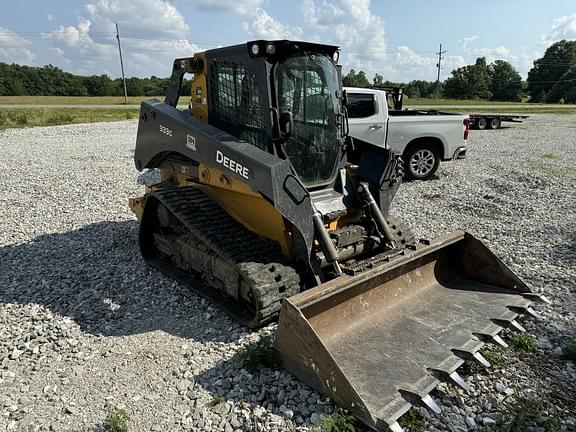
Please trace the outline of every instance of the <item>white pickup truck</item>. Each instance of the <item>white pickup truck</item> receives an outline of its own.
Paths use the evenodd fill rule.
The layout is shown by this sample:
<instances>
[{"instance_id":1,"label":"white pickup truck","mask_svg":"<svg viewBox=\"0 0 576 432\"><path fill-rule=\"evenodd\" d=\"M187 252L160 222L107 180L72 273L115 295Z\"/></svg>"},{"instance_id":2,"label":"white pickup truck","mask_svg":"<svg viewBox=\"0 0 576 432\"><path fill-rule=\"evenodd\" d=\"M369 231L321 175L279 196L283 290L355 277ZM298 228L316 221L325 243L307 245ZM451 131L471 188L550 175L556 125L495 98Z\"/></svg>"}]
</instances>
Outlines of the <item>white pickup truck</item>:
<instances>
[{"instance_id":1,"label":"white pickup truck","mask_svg":"<svg viewBox=\"0 0 576 432\"><path fill-rule=\"evenodd\" d=\"M466 158L469 119L466 115L433 111L389 109L386 91L366 88L344 88L347 96L347 108L349 120L349 135L354 138L391 149L404 156L406 177L413 179L427 179L434 175L438 168L440 162Z\"/></svg>"}]
</instances>

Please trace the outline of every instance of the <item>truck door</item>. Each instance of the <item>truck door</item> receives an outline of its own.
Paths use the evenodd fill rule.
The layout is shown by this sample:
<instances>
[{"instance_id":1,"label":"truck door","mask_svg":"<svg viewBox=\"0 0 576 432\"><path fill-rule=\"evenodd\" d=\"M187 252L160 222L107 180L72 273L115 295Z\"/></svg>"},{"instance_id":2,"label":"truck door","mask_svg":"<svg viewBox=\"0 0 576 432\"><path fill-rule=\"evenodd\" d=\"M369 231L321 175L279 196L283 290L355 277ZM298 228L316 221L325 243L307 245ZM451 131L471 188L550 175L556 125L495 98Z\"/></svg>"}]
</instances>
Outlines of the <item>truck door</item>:
<instances>
[{"instance_id":1,"label":"truck door","mask_svg":"<svg viewBox=\"0 0 576 432\"><path fill-rule=\"evenodd\" d=\"M379 107L377 99L373 93L356 93L348 90L347 95L348 102L347 107L349 120L350 136L379 146L385 147L386 130L383 111L386 107Z\"/></svg>"}]
</instances>

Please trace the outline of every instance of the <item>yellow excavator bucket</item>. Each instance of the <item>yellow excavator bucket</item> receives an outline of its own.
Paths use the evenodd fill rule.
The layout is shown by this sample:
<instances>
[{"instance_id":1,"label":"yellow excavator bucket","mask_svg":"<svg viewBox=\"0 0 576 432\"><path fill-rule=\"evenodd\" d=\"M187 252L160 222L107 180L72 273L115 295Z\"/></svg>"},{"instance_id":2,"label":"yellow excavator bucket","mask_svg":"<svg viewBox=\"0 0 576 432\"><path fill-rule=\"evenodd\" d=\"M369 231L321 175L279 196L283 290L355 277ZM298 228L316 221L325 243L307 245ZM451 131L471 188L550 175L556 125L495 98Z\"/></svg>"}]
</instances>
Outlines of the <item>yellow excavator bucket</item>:
<instances>
[{"instance_id":1,"label":"yellow excavator bucket","mask_svg":"<svg viewBox=\"0 0 576 432\"><path fill-rule=\"evenodd\" d=\"M429 394L441 380L447 380L464 388L468 386L455 370L467 359L475 359L489 366L478 350L488 341L506 345L498 333L505 327L522 328L516 319L522 313L538 314L529 306L537 296L483 244L468 233L458 231L432 242L420 245L389 261L359 274L342 276L285 300L280 315L275 345L284 367L298 378L331 398L373 429L402 431L397 421L413 404L420 403L437 412L439 408Z\"/></svg>"}]
</instances>

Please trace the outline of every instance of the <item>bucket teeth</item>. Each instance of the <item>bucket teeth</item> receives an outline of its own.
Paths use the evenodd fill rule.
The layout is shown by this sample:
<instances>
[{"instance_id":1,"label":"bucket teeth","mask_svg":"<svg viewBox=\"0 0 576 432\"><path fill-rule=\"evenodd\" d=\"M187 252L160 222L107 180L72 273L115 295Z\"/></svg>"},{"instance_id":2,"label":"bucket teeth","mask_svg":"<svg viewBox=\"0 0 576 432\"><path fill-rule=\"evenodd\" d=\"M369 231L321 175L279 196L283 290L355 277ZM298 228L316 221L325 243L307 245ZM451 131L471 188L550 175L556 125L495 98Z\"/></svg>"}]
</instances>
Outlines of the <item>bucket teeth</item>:
<instances>
[{"instance_id":1,"label":"bucket teeth","mask_svg":"<svg viewBox=\"0 0 576 432\"><path fill-rule=\"evenodd\" d=\"M490 362L479 352L475 352L472 356L473 358L483 366L487 368L490 368L491 366Z\"/></svg>"},{"instance_id":2,"label":"bucket teeth","mask_svg":"<svg viewBox=\"0 0 576 432\"><path fill-rule=\"evenodd\" d=\"M522 294L524 298L534 301L538 301L539 302L548 304L552 304L552 301L543 295L535 293L526 293Z\"/></svg>"},{"instance_id":3,"label":"bucket teeth","mask_svg":"<svg viewBox=\"0 0 576 432\"><path fill-rule=\"evenodd\" d=\"M454 354L463 359L466 360L474 359L475 360L484 367L489 368L492 366L488 361L479 351L473 352L461 349L453 349Z\"/></svg>"},{"instance_id":4,"label":"bucket teeth","mask_svg":"<svg viewBox=\"0 0 576 432\"><path fill-rule=\"evenodd\" d=\"M413 391L403 390L399 390L400 393L405 400L412 404L420 404L425 406L431 411L437 414L441 413L441 409L432 398L429 393L419 394Z\"/></svg>"},{"instance_id":5,"label":"bucket teeth","mask_svg":"<svg viewBox=\"0 0 576 432\"><path fill-rule=\"evenodd\" d=\"M511 306L508 308L517 313L522 313L527 314L531 316L536 319L541 320L542 318L541 314L539 313L529 306Z\"/></svg>"},{"instance_id":6,"label":"bucket teeth","mask_svg":"<svg viewBox=\"0 0 576 432\"><path fill-rule=\"evenodd\" d=\"M484 342L488 342L500 345L504 348L508 348L508 344L497 334L475 332L474 335Z\"/></svg>"},{"instance_id":7,"label":"bucket teeth","mask_svg":"<svg viewBox=\"0 0 576 432\"><path fill-rule=\"evenodd\" d=\"M431 373L437 378L450 383L456 385L467 392L471 391L469 386L456 371L450 372L445 370L437 369L430 369Z\"/></svg>"},{"instance_id":8,"label":"bucket teeth","mask_svg":"<svg viewBox=\"0 0 576 432\"><path fill-rule=\"evenodd\" d=\"M441 409L432 398L429 394L426 395L420 398L421 403L425 405L426 407L432 411L437 414L441 413Z\"/></svg>"},{"instance_id":9,"label":"bucket teeth","mask_svg":"<svg viewBox=\"0 0 576 432\"><path fill-rule=\"evenodd\" d=\"M464 390L464 391L468 392L470 391L470 387L456 371L455 371L448 375L452 382Z\"/></svg>"},{"instance_id":10,"label":"bucket teeth","mask_svg":"<svg viewBox=\"0 0 576 432\"><path fill-rule=\"evenodd\" d=\"M498 335L494 335L493 337L492 335L492 340L497 344L505 348L508 348L508 344Z\"/></svg>"},{"instance_id":11,"label":"bucket teeth","mask_svg":"<svg viewBox=\"0 0 576 432\"><path fill-rule=\"evenodd\" d=\"M391 432L404 432L404 429L400 426L398 422L395 422L388 426L388 427Z\"/></svg>"},{"instance_id":12,"label":"bucket teeth","mask_svg":"<svg viewBox=\"0 0 576 432\"><path fill-rule=\"evenodd\" d=\"M498 324L504 327L506 327L517 330L521 332L526 332L526 329L514 319L494 319L493 321Z\"/></svg>"},{"instance_id":13,"label":"bucket teeth","mask_svg":"<svg viewBox=\"0 0 576 432\"><path fill-rule=\"evenodd\" d=\"M511 320L513 321L510 321L510 326L517 330L521 332L526 332L526 329L520 324L515 320Z\"/></svg>"}]
</instances>

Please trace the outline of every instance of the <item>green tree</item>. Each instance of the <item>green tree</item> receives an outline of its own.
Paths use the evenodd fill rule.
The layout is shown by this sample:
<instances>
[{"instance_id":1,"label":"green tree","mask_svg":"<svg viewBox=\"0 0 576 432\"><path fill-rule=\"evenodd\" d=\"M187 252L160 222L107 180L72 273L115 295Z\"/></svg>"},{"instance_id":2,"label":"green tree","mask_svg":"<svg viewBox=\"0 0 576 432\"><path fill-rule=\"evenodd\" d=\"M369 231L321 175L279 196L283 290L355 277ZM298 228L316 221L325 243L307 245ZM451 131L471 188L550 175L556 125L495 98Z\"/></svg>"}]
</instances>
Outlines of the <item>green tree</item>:
<instances>
[{"instance_id":1,"label":"green tree","mask_svg":"<svg viewBox=\"0 0 576 432\"><path fill-rule=\"evenodd\" d=\"M365 72L361 71L357 73L352 69L343 79L343 85L349 87L369 87L370 83L366 76Z\"/></svg>"},{"instance_id":2,"label":"green tree","mask_svg":"<svg viewBox=\"0 0 576 432\"><path fill-rule=\"evenodd\" d=\"M376 87L382 87L384 83L383 76L377 73L376 73L373 79L373 86Z\"/></svg>"},{"instance_id":3,"label":"green tree","mask_svg":"<svg viewBox=\"0 0 576 432\"><path fill-rule=\"evenodd\" d=\"M24 86L22 82L19 80L14 80L9 83L8 88L8 95L19 96L21 96L26 95L26 91Z\"/></svg>"},{"instance_id":4,"label":"green tree","mask_svg":"<svg viewBox=\"0 0 576 432\"><path fill-rule=\"evenodd\" d=\"M556 103L562 100L566 103L576 103L576 63L562 75L557 83L552 87L545 100Z\"/></svg>"},{"instance_id":5,"label":"green tree","mask_svg":"<svg viewBox=\"0 0 576 432\"><path fill-rule=\"evenodd\" d=\"M114 85L112 80L106 75L99 76L95 76L83 77L82 82L85 87L89 96L103 96L112 95L114 92Z\"/></svg>"},{"instance_id":6,"label":"green tree","mask_svg":"<svg viewBox=\"0 0 576 432\"><path fill-rule=\"evenodd\" d=\"M142 80L138 78L130 78L126 80L126 84L127 92L128 96L135 96L144 95L144 86Z\"/></svg>"},{"instance_id":7,"label":"green tree","mask_svg":"<svg viewBox=\"0 0 576 432\"><path fill-rule=\"evenodd\" d=\"M405 87L405 93L408 97L412 98L425 97L429 97L433 96L436 88L436 83L434 82L422 80L413 80L408 83Z\"/></svg>"},{"instance_id":8,"label":"green tree","mask_svg":"<svg viewBox=\"0 0 576 432\"><path fill-rule=\"evenodd\" d=\"M444 96L459 99L488 99L492 96L491 87L491 82L485 57L482 57L477 59L475 64L462 67L452 71L452 76L445 81L443 90Z\"/></svg>"},{"instance_id":9,"label":"green tree","mask_svg":"<svg viewBox=\"0 0 576 432\"><path fill-rule=\"evenodd\" d=\"M488 71L491 82L492 99L500 101L521 101L522 89L522 81L521 77L511 64L503 60L497 60L488 66Z\"/></svg>"},{"instance_id":10,"label":"green tree","mask_svg":"<svg viewBox=\"0 0 576 432\"><path fill-rule=\"evenodd\" d=\"M547 48L543 57L535 60L533 68L529 71L527 79L528 85L528 92L533 102L557 102L562 96L559 92L551 91L558 81L560 81L568 71L576 62L576 41L571 41L563 40L553 44ZM564 88L563 85L558 88Z\"/></svg>"}]
</instances>

